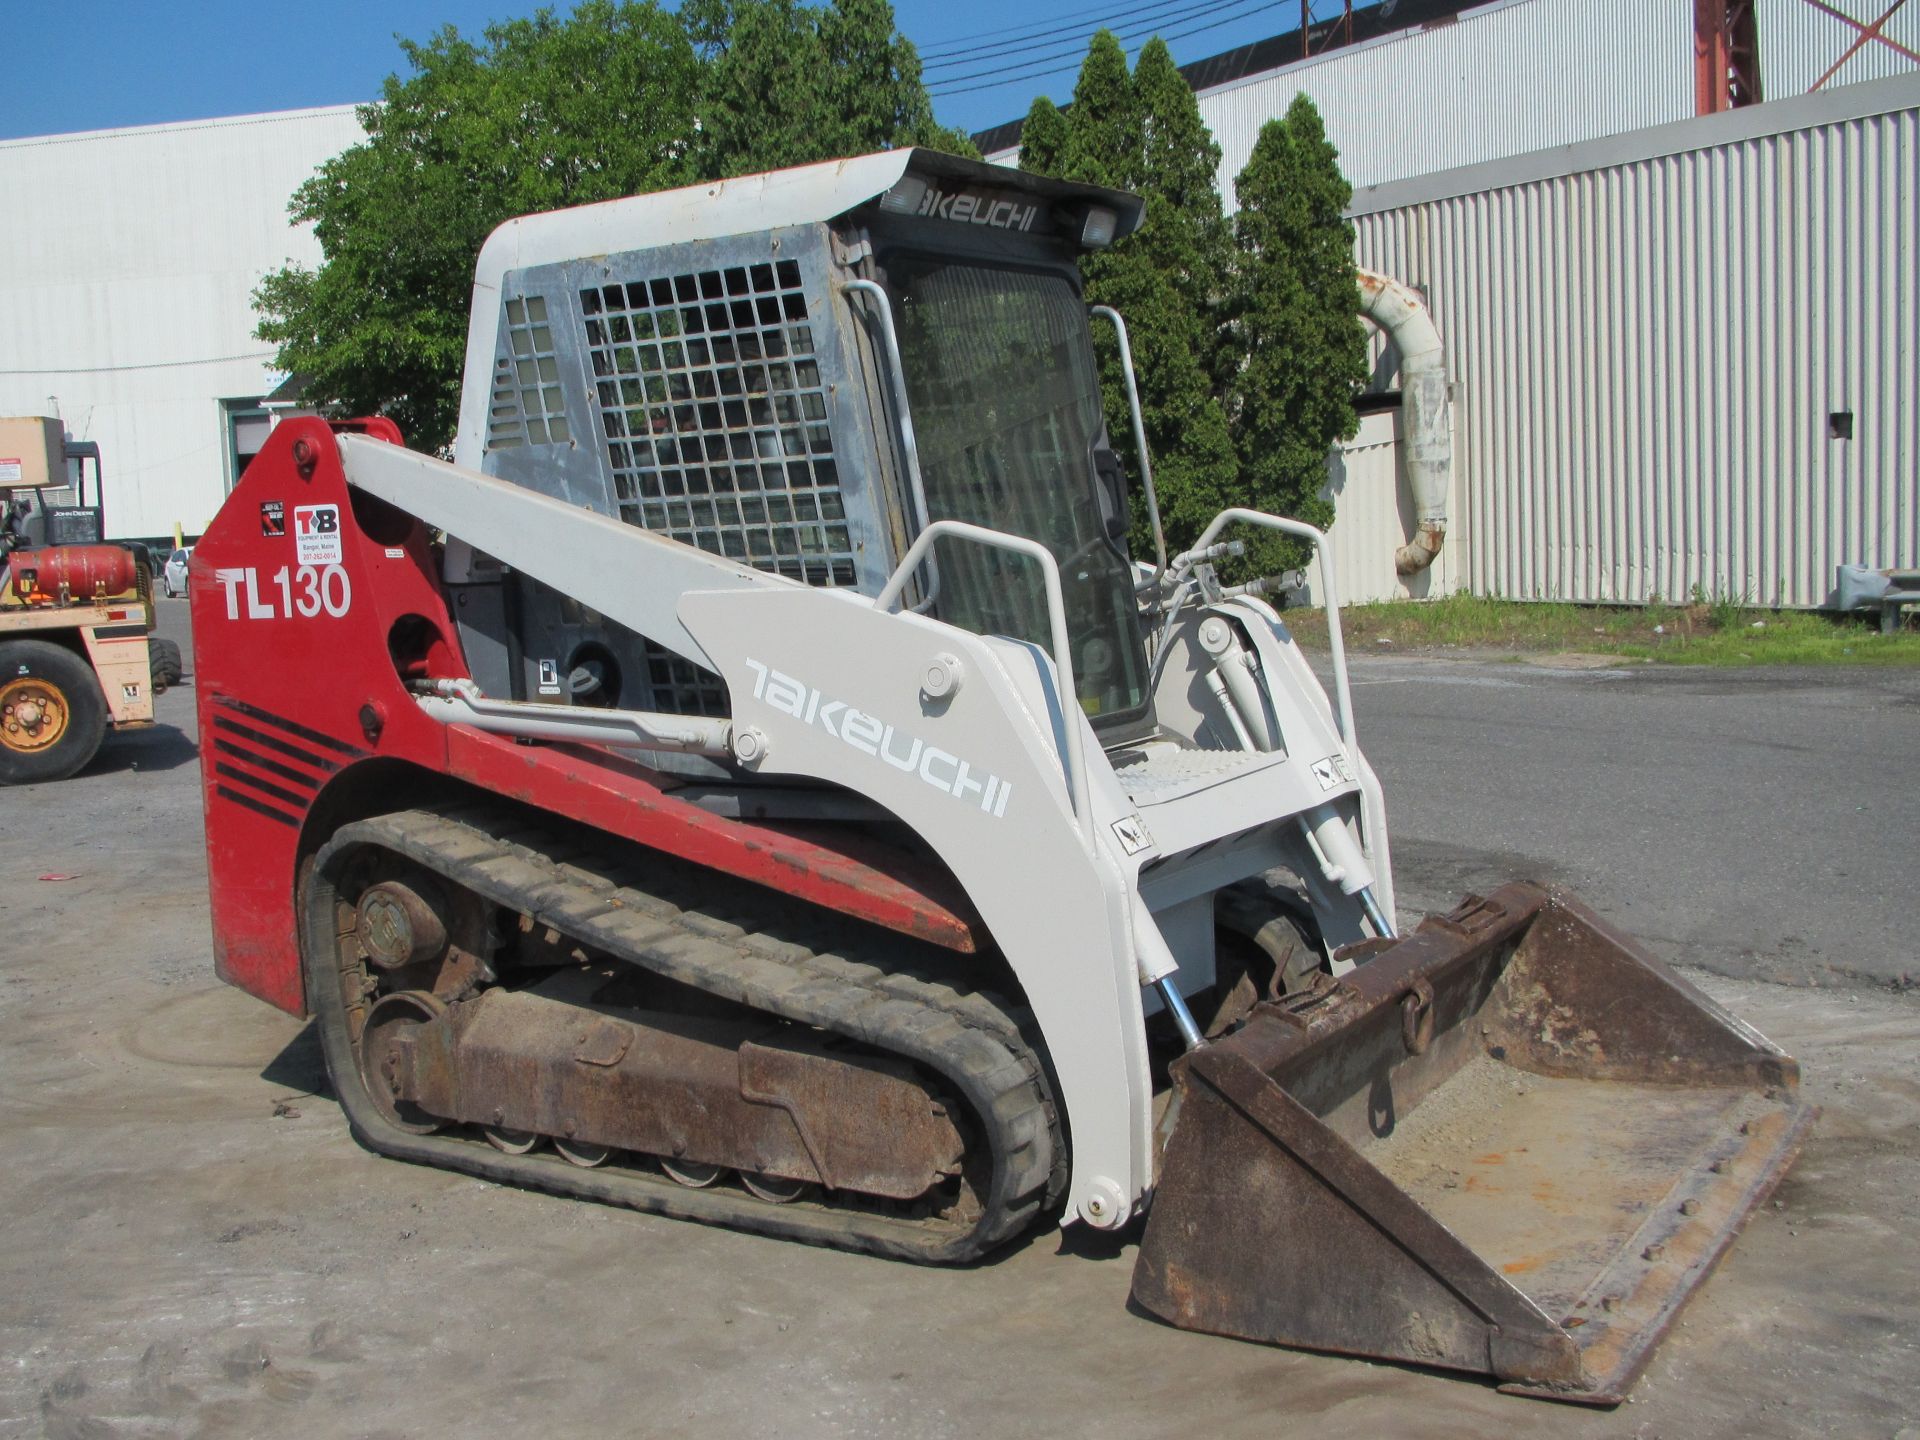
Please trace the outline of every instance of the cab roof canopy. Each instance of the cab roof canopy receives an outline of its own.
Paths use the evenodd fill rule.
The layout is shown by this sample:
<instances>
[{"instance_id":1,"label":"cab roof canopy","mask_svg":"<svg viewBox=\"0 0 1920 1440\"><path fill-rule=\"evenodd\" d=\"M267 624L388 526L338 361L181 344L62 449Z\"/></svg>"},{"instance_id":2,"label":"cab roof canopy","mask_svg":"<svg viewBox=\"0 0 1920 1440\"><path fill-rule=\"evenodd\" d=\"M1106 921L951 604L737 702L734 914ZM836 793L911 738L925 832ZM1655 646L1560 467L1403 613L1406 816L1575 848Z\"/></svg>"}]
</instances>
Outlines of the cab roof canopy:
<instances>
[{"instance_id":1,"label":"cab roof canopy","mask_svg":"<svg viewBox=\"0 0 1920 1440\"><path fill-rule=\"evenodd\" d=\"M1052 179L916 147L734 178L512 219L495 229L483 246L476 264L455 456L459 463L478 466L483 450L503 284L511 273L543 266L751 235L830 221L874 202L907 217L930 200L959 208L964 191L969 216L981 208L1004 218L1003 205L1038 205L1051 212L1107 209L1115 216L1109 241L1135 232L1144 218L1144 201L1123 191ZM942 211L943 220L964 218ZM985 217L974 223L999 224Z\"/></svg>"},{"instance_id":2,"label":"cab roof canopy","mask_svg":"<svg viewBox=\"0 0 1920 1440\"><path fill-rule=\"evenodd\" d=\"M882 196L910 177L935 185L978 187L1028 196L1051 205L1074 203L1111 207L1118 217L1114 239L1134 232L1144 216L1144 201L1126 192L1043 177L916 147L728 179L513 219L496 228L482 248L475 275L475 315L496 303L500 279L509 271L583 257L715 239L832 220Z\"/></svg>"}]
</instances>

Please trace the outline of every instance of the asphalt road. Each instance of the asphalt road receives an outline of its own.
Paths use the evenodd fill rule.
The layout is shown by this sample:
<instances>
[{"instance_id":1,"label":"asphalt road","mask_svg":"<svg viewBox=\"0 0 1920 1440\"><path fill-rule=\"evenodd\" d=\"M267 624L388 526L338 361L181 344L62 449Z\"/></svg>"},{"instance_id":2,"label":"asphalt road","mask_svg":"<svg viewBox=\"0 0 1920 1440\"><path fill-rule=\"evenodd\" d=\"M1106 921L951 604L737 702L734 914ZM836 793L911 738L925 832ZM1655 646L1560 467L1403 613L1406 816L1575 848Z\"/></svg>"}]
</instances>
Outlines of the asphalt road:
<instances>
[{"instance_id":1,"label":"asphalt road","mask_svg":"<svg viewBox=\"0 0 1920 1440\"><path fill-rule=\"evenodd\" d=\"M1535 665L1367 657L1354 662L1358 738L1385 785L1403 912L1447 907L1461 890L1521 877L1562 882L1668 959L1727 974L1802 984L1908 985L1920 979L1912 843L1920 817L1920 670L1767 669L1735 671L1665 668L1554 670Z\"/></svg>"},{"instance_id":2,"label":"asphalt road","mask_svg":"<svg viewBox=\"0 0 1920 1440\"><path fill-rule=\"evenodd\" d=\"M1154 1440L1167 1435L1478 1438L1492 1433L1627 1440L1812 1435L1920 1440L1920 1000L1883 983L1914 966L1895 939L1912 922L1893 845L1911 811L1920 680L1878 674L1546 674L1530 667L1369 659L1357 666L1360 735L1389 786L1404 913L1518 875L1570 884L1800 1058L1822 1121L1799 1164L1669 1335L1627 1407L1602 1413L1509 1398L1471 1380L1234 1343L1167 1329L1128 1309L1136 1243L1039 1232L982 1267L924 1270L569 1201L375 1157L356 1146L326 1087L309 1027L212 981L190 686L160 698L158 728L117 739L74 781L0 794L0 1438L407 1436L758 1434L981 1440L1039 1435ZM161 631L181 637L185 606L167 603Z\"/></svg>"}]
</instances>

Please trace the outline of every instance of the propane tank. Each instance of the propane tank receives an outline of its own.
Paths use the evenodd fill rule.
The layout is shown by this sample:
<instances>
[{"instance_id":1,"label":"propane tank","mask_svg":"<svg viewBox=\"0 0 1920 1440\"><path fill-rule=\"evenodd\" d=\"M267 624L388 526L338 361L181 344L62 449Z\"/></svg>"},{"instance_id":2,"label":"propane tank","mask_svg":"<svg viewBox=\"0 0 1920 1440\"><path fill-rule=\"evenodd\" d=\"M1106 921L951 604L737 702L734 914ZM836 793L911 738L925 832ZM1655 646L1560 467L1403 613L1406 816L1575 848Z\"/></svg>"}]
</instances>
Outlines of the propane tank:
<instances>
[{"instance_id":1,"label":"propane tank","mask_svg":"<svg viewBox=\"0 0 1920 1440\"><path fill-rule=\"evenodd\" d=\"M82 601L126 595L137 589L137 562L132 552L115 545L57 546L16 552L8 559L8 577L13 594L24 603L60 603L64 586L67 600Z\"/></svg>"}]
</instances>

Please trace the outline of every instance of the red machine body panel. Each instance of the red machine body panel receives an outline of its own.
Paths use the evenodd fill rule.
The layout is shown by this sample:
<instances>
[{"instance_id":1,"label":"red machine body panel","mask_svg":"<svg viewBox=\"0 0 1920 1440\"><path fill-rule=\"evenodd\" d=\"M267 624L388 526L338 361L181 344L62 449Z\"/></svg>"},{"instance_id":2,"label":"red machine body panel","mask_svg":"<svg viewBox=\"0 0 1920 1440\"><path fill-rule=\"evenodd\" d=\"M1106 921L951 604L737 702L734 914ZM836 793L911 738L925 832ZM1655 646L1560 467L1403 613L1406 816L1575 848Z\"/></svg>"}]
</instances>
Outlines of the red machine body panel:
<instances>
[{"instance_id":1,"label":"red machine body panel","mask_svg":"<svg viewBox=\"0 0 1920 1440\"><path fill-rule=\"evenodd\" d=\"M414 704L406 679L467 674L443 590L431 537L418 522L348 487L328 423L296 418L278 426L198 545L190 585L216 970L223 979L296 1015L305 1013L296 936L296 890L300 861L346 818L404 806L410 781L444 776L952 949L972 952L983 943L977 920L949 876L865 839L804 827L725 819L680 799L653 773L597 747L527 744L430 719ZM351 427L398 445L401 435L388 421L367 421Z\"/></svg>"}]
</instances>

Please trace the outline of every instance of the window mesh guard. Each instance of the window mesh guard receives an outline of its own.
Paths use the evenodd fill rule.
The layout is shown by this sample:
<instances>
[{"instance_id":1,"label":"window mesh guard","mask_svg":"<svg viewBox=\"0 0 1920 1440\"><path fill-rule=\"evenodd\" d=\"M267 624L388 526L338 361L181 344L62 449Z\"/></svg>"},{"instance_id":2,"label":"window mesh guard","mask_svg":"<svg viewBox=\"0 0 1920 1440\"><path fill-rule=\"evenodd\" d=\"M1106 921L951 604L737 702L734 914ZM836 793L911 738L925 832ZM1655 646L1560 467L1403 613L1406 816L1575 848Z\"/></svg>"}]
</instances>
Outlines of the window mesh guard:
<instances>
[{"instance_id":1,"label":"window mesh guard","mask_svg":"<svg viewBox=\"0 0 1920 1440\"><path fill-rule=\"evenodd\" d=\"M826 396L797 262L783 260L597 286L581 291L586 340L619 516L627 522L742 563L814 585L849 586L856 582L855 555L827 419ZM719 678L649 643L647 665L657 707L691 713L726 713L725 692Z\"/></svg>"},{"instance_id":2,"label":"window mesh guard","mask_svg":"<svg viewBox=\"0 0 1920 1440\"><path fill-rule=\"evenodd\" d=\"M593 288L581 292L589 352L620 518L719 555L815 585L852 585L856 562L827 419L826 399L797 263L780 261Z\"/></svg>"}]
</instances>

